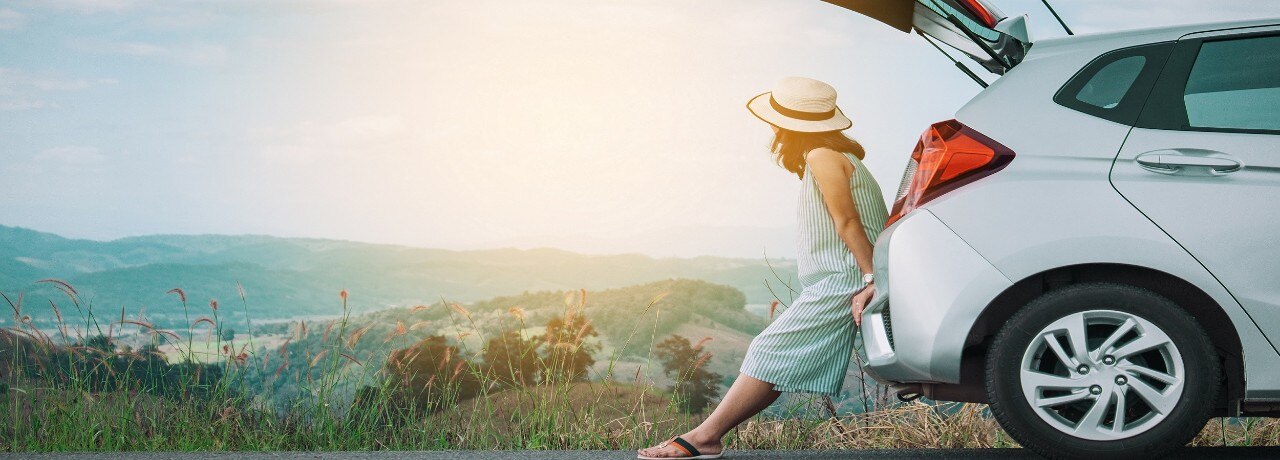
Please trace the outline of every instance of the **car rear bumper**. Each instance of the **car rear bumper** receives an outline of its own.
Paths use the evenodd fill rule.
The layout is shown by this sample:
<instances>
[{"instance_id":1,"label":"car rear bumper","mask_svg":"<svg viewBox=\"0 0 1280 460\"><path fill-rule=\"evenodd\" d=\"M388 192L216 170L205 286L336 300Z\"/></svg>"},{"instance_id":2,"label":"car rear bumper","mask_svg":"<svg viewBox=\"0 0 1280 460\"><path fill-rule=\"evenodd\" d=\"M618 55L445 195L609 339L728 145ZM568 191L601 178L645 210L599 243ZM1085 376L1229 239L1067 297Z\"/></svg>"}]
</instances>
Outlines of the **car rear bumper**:
<instances>
[{"instance_id":1,"label":"car rear bumper","mask_svg":"<svg viewBox=\"0 0 1280 460\"><path fill-rule=\"evenodd\" d=\"M978 316L994 297L1013 284L1007 278L928 210L920 209L906 216L884 231L876 242L874 255L877 295L865 311L862 325L864 370L881 383L923 382L959 383L962 352L966 338Z\"/></svg>"}]
</instances>

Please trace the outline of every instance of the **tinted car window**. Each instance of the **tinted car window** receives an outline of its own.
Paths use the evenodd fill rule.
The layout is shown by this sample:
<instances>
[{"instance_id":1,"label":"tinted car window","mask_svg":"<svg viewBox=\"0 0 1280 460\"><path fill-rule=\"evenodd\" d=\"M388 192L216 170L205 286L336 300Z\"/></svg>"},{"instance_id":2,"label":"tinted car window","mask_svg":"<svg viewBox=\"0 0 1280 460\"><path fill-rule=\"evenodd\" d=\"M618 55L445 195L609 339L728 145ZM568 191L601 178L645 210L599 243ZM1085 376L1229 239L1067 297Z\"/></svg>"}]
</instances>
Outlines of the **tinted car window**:
<instances>
[{"instance_id":1,"label":"tinted car window","mask_svg":"<svg viewBox=\"0 0 1280 460\"><path fill-rule=\"evenodd\" d=\"M1183 97L1189 127L1197 128L1249 130L1280 130L1280 36L1271 36L1206 42L1202 45L1189 74Z\"/></svg>"},{"instance_id":2,"label":"tinted car window","mask_svg":"<svg viewBox=\"0 0 1280 460\"><path fill-rule=\"evenodd\" d=\"M1125 124L1133 124L1141 111L1144 103L1174 46L1171 41L1116 50L1103 54L1085 66L1062 87L1054 97L1054 101L1069 108L1098 117Z\"/></svg>"},{"instance_id":3,"label":"tinted car window","mask_svg":"<svg viewBox=\"0 0 1280 460\"><path fill-rule=\"evenodd\" d=\"M1096 107L1109 109L1117 106L1136 80L1146 61L1145 56L1129 56L1110 63L1104 66L1085 83L1075 97L1079 101Z\"/></svg>"}]
</instances>

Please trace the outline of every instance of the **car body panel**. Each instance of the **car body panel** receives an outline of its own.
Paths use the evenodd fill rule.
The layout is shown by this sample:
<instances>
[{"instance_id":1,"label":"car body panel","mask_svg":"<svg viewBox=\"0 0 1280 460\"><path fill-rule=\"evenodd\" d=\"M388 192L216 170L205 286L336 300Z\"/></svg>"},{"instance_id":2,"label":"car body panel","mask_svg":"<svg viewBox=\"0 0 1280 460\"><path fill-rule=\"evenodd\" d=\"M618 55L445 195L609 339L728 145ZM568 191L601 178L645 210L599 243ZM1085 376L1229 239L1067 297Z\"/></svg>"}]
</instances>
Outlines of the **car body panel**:
<instances>
[{"instance_id":1,"label":"car body panel","mask_svg":"<svg viewBox=\"0 0 1280 460\"><path fill-rule=\"evenodd\" d=\"M1274 230L1280 221L1280 207L1274 203L1276 191L1280 190L1280 133L1219 132L1139 128L1132 130L1117 158L1111 174L1111 181L1122 195L1209 271L1243 307L1250 319L1267 335L1272 351L1280 332L1280 283L1276 282L1280 267L1280 246L1274 243ZM1260 32L1280 32L1278 27L1227 30L1187 35L1178 45L1189 59L1181 65L1172 64L1161 78L1180 78L1175 83L1179 88L1186 87L1185 76L1200 45L1199 38L1226 38L1243 33L1255 39ZM1167 165L1167 170L1150 163L1152 157L1163 163L1220 159L1240 165L1237 170L1216 171L1206 168ZM1280 388L1280 374L1267 379L1250 379L1250 392L1266 391L1273 396ZM1256 355L1263 344L1258 343L1255 349L1246 344L1247 355Z\"/></svg>"},{"instance_id":2,"label":"car body panel","mask_svg":"<svg viewBox=\"0 0 1280 460\"><path fill-rule=\"evenodd\" d=\"M968 332L966 321L970 323L995 296L1010 286L1011 282L932 214L927 211L917 211L900 220L887 230L896 235L879 238L874 254L882 255L882 260L875 261L878 282L885 295L877 295L881 299L892 299L889 329L894 331L891 346L886 336L885 302L870 304L864 313L863 338L866 350L868 372L887 381L926 380L958 384L960 377L960 359Z\"/></svg>"}]
</instances>

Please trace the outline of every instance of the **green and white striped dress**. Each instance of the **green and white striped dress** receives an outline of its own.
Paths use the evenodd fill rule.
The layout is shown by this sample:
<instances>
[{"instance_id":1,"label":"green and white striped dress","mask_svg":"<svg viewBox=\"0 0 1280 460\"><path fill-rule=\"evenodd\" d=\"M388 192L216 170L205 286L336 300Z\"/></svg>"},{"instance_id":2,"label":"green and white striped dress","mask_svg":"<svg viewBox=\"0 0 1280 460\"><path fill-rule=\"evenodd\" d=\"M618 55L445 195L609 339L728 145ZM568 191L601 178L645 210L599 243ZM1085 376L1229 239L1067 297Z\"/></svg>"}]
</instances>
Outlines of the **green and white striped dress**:
<instances>
[{"instance_id":1,"label":"green and white striped dress","mask_svg":"<svg viewBox=\"0 0 1280 460\"><path fill-rule=\"evenodd\" d=\"M851 296L863 286L860 271L854 257L838 234L812 174L805 173L799 195L798 218L799 232L798 263L799 277L803 290L790 306L751 343L741 368L742 373L774 385L777 391L816 393L835 396L839 394L849 365L856 332L851 314ZM856 156L845 153L855 168L850 180L850 188L865 232L873 243L887 222L887 210L877 182Z\"/></svg>"}]
</instances>

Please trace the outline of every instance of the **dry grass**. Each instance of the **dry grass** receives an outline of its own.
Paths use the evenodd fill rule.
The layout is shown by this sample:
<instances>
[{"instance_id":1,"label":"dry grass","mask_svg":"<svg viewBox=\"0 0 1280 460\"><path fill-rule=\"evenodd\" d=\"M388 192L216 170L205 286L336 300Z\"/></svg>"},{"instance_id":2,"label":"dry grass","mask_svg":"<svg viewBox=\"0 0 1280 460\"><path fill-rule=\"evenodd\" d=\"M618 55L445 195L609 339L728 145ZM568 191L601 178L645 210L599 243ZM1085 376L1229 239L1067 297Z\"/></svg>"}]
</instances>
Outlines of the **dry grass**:
<instances>
[{"instance_id":1,"label":"dry grass","mask_svg":"<svg viewBox=\"0 0 1280 460\"><path fill-rule=\"evenodd\" d=\"M607 374L594 382L509 388L497 382L482 382L481 395L457 403L439 413L401 413L387 391L375 392L370 410L355 409L334 390L348 377L347 362L336 358L367 331L357 328L348 329L345 314L338 327L324 329L334 353L320 365L324 375L306 383L310 396L280 412L261 402L270 395L243 395L234 388L220 388L204 399L189 400L152 396L138 389L92 392L67 384L58 386L41 379L14 377L15 363L36 362L49 369L40 347L55 347L53 341L25 323L0 335L0 381L8 384L0 394L0 451L264 450L629 449L655 444L698 424L704 416L679 413L668 394L651 384L641 386L615 382ZM857 449L1017 447L980 404L892 404L866 413L834 418L812 400L789 398L784 418L757 417L731 432L725 441L729 449ZM1198 446L1280 446L1280 419L1214 419L1191 444ZM244 363L228 354L220 358L230 373L240 372ZM191 342L174 341L186 359L195 360ZM16 318L20 316L20 301L11 304ZM66 287L69 298L76 302L75 292Z\"/></svg>"}]
</instances>

